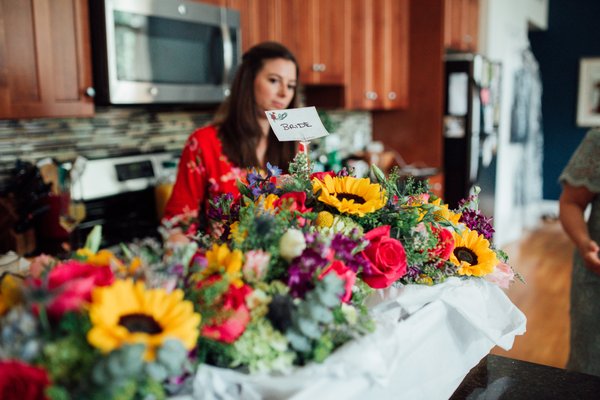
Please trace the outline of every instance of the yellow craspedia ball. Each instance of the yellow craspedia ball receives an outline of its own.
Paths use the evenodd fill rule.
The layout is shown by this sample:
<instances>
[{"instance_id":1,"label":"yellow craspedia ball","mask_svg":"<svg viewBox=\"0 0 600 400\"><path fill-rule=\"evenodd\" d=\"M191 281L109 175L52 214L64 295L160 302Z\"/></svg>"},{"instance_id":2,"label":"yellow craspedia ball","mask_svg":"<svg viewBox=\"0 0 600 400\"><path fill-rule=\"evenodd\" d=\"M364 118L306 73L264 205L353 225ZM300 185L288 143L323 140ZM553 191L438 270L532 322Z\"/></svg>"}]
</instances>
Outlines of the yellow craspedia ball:
<instances>
[{"instance_id":1,"label":"yellow craspedia ball","mask_svg":"<svg viewBox=\"0 0 600 400\"><path fill-rule=\"evenodd\" d=\"M322 212L319 212L315 221L316 225L320 227L327 228L331 227L333 224L334 217L333 216L330 212L324 211L320 211Z\"/></svg>"}]
</instances>

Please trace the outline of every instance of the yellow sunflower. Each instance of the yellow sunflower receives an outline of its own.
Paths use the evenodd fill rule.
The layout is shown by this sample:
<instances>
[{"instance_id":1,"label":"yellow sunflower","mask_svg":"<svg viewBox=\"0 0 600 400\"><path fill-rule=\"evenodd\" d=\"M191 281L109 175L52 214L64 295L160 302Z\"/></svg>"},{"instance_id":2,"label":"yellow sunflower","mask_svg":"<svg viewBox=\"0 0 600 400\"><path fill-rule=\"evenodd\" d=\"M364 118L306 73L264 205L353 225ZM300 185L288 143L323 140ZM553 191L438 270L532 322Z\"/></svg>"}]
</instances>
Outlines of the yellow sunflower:
<instances>
[{"instance_id":1,"label":"yellow sunflower","mask_svg":"<svg viewBox=\"0 0 600 400\"><path fill-rule=\"evenodd\" d=\"M342 213L357 215L361 217L368 213L373 212L383 207L386 202L386 195L385 191L379 184L371 183L368 178L343 177L333 177L326 175L323 180L313 179L312 184L314 194L321 190L318 200L324 203L334 207Z\"/></svg>"},{"instance_id":2,"label":"yellow sunflower","mask_svg":"<svg viewBox=\"0 0 600 400\"><path fill-rule=\"evenodd\" d=\"M450 222L454 225L458 225L461 215L462 214L455 213L449 210L449 206L446 204L441 205L441 200L442 199L438 198L429 203L439 207L434 212L435 220L439 221L446 220Z\"/></svg>"},{"instance_id":3,"label":"yellow sunflower","mask_svg":"<svg viewBox=\"0 0 600 400\"><path fill-rule=\"evenodd\" d=\"M243 284L241 277L241 270L243 262L243 253L239 250L233 250L232 252L226 244L219 245L214 244L211 250L206 251L207 266L201 273L201 278L205 278L216 273L224 273L229 278L230 282L240 288Z\"/></svg>"},{"instance_id":4,"label":"yellow sunflower","mask_svg":"<svg viewBox=\"0 0 600 400\"><path fill-rule=\"evenodd\" d=\"M180 289L168 294L164 289L146 289L142 282L135 283L131 280L117 280L113 285L94 289L89 313L92 325L87 337L89 343L105 353L115 350L124 345L141 343L146 345L145 360L150 361L155 359L157 349L168 339L179 339L187 350L194 349L199 334L200 314L194 312L192 303L183 299L184 294Z\"/></svg>"},{"instance_id":5,"label":"yellow sunflower","mask_svg":"<svg viewBox=\"0 0 600 400\"><path fill-rule=\"evenodd\" d=\"M466 229L460 234L454 232L455 247L450 257L450 261L459 267L458 270L459 275L478 276L483 276L492 272L498 263L497 255L490 247L490 242L476 231L468 229Z\"/></svg>"}]
</instances>

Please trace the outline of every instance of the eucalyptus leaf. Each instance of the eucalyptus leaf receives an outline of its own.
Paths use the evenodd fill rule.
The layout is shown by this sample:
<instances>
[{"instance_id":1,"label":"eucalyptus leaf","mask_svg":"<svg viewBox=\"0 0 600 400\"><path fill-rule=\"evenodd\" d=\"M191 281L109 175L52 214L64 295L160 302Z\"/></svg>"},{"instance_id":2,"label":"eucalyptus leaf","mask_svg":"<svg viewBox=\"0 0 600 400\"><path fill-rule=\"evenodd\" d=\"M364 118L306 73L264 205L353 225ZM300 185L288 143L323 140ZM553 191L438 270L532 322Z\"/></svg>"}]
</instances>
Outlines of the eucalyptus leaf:
<instances>
[{"instance_id":1,"label":"eucalyptus leaf","mask_svg":"<svg viewBox=\"0 0 600 400\"><path fill-rule=\"evenodd\" d=\"M302 352L307 352L311 350L311 348L309 339L304 336L294 329L290 329L286 332L286 336L289 341L291 346L296 350Z\"/></svg>"},{"instance_id":2,"label":"eucalyptus leaf","mask_svg":"<svg viewBox=\"0 0 600 400\"><path fill-rule=\"evenodd\" d=\"M310 312L310 316L319 322L325 323L329 323L333 321L333 315L330 309L321 305L317 304L310 304L309 307Z\"/></svg>"},{"instance_id":3,"label":"eucalyptus leaf","mask_svg":"<svg viewBox=\"0 0 600 400\"><path fill-rule=\"evenodd\" d=\"M168 376L168 372L166 368L162 365L157 363L147 363L145 366L145 371L151 378L160 382L161 381L165 380Z\"/></svg>"},{"instance_id":4,"label":"eucalyptus leaf","mask_svg":"<svg viewBox=\"0 0 600 400\"><path fill-rule=\"evenodd\" d=\"M297 326L301 333L306 336L313 339L317 339L320 337L321 333L319 326L317 322L309 318L300 318L298 321Z\"/></svg>"},{"instance_id":5,"label":"eucalyptus leaf","mask_svg":"<svg viewBox=\"0 0 600 400\"><path fill-rule=\"evenodd\" d=\"M160 348L157 352L157 362L159 363L167 369L169 376L177 375L181 373L187 357L187 351L179 340L167 340Z\"/></svg>"}]
</instances>

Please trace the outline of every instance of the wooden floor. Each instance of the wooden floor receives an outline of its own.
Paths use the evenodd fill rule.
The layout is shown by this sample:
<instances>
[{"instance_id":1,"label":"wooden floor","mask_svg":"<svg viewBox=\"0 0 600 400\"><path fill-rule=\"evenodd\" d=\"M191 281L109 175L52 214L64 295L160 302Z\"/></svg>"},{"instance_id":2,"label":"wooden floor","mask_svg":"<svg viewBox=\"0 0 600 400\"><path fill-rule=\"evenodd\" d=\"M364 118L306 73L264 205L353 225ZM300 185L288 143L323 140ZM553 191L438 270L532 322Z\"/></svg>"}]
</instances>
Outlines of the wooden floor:
<instances>
[{"instance_id":1,"label":"wooden floor","mask_svg":"<svg viewBox=\"0 0 600 400\"><path fill-rule=\"evenodd\" d=\"M527 333L516 338L513 348L508 352L496 347L491 353L518 359L556 367L564 368L568 357L569 339L569 299L572 263L571 259L574 247L556 220L542 223L540 227L527 233L520 241L508 245L504 249L510 257L509 262L524 278L526 283L515 282L507 292L512 301L527 316Z\"/></svg>"}]
</instances>

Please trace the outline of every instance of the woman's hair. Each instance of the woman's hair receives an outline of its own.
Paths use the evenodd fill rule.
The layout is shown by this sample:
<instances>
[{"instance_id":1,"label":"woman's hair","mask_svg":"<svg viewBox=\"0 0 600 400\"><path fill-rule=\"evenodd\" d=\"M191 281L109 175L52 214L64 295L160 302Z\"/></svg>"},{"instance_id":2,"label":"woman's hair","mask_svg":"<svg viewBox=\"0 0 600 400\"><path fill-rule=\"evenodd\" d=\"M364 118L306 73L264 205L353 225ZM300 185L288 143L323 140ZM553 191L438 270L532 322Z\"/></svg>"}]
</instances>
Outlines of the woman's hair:
<instances>
[{"instance_id":1,"label":"woman's hair","mask_svg":"<svg viewBox=\"0 0 600 400\"><path fill-rule=\"evenodd\" d=\"M242 62L237 71L231 86L231 93L219 108L213 121L218 127L218 133L221 140L224 153L233 164L240 167L260 167L256 154L256 149L263 133L257 119L260 111L257 106L254 91L254 82L257 75L267 60L283 58L291 61L295 64L297 80L299 76L298 64L293 54L284 46L275 42L263 42L249 49L242 57ZM289 163L293 159L295 152L295 142L279 142L271 129L268 136L268 143L265 160L286 170ZM298 95L296 90L288 108L298 107Z\"/></svg>"}]
</instances>

